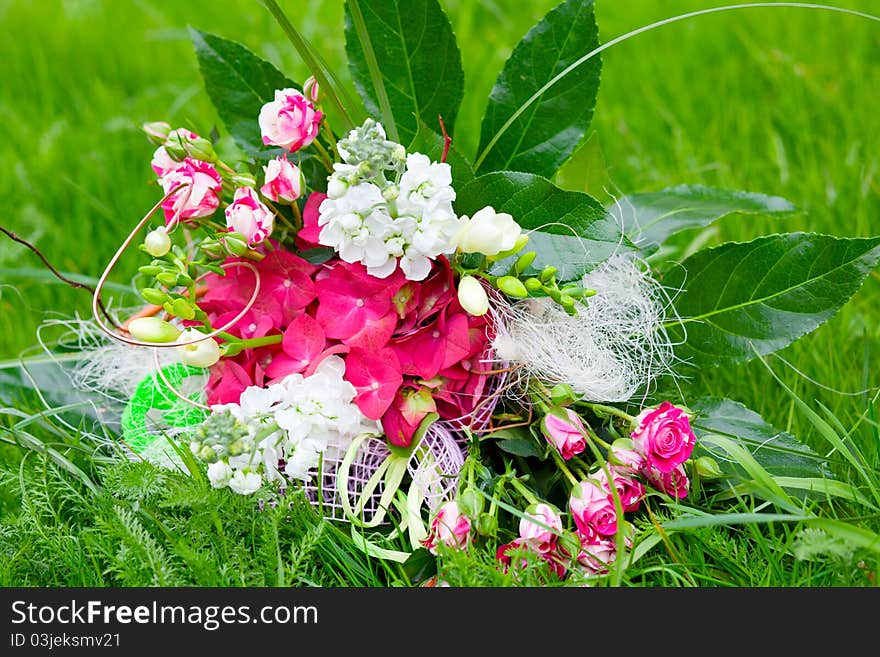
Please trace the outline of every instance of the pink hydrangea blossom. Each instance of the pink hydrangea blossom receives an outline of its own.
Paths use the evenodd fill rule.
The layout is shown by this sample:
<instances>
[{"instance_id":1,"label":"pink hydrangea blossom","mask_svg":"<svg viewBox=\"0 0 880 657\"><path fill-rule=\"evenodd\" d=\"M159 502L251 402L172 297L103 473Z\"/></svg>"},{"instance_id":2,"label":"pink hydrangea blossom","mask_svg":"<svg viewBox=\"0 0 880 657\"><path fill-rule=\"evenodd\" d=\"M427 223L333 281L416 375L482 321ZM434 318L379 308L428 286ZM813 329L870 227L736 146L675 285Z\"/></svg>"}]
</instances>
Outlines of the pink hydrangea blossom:
<instances>
[{"instance_id":1,"label":"pink hydrangea blossom","mask_svg":"<svg viewBox=\"0 0 880 657\"><path fill-rule=\"evenodd\" d=\"M186 157L181 167L169 172L159 180L166 194L178 189L163 202L162 207L167 225L179 211L180 220L185 220L209 216L219 207L223 180L213 165Z\"/></svg>"},{"instance_id":2,"label":"pink hydrangea blossom","mask_svg":"<svg viewBox=\"0 0 880 657\"><path fill-rule=\"evenodd\" d=\"M606 536L613 535L617 530L618 519L612 495L596 481L588 479L579 483L573 490L570 499L570 509L579 533L584 537L591 538L598 536Z\"/></svg>"},{"instance_id":3,"label":"pink hydrangea blossom","mask_svg":"<svg viewBox=\"0 0 880 657\"><path fill-rule=\"evenodd\" d=\"M299 90L288 88L275 91L274 100L263 105L258 120L264 144L279 146L291 152L296 151L309 145L316 138L323 115Z\"/></svg>"},{"instance_id":4,"label":"pink hydrangea blossom","mask_svg":"<svg viewBox=\"0 0 880 657\"><path fill-rule=\"evenodd\" d=\"M232 203L226 207L225 212L227 228L231 231L241 234L247 239L248 245L252 247L266 240L272 232L274 225L274 214L266 205L259 200L256 190L250 187L239 187L235 191Z\"/></svg>"},{"instance_id":5,"label":"pink hydrangea blossom","mask_svg":"<svg viewBox=\"0 0 880 657\"><path fill-rule=\"evenodd\" d=\"M288 161L286 154L269 161L264 168L265 182L260 188L260 192L267 198L274 202L285 203L291 203L300 197L302 190L302 174L298 166Z\"/></svg>"},{"instance_id":6,"label":"pink hydrangea blossom","mask_svg":"<svg viewBox=\"0 0 880 657\"><path fill-rule=\"evenodd\" d=\"M442 505L432 520L428 537L422 541L422 545L428 549L432 554L437 554L437 548L441 543L453 548L464 549L469 545L471 535L471 519L460 511L458 504L454 499Z\"/></svg>"},{"instance_id":7,"label":"pink hydrangea blossom","mask_svg":"<svg viewBox=\"0 0 880 657\"><path fill-rule=\"evenodd\" d=\"M549 442L557 448L564 459L569 459L582 452L586 446L585 438L586 430L580 417L572 410L568 408L555 408L545 415L541 424L542 431Z\"/></svg>"}]
</instances>

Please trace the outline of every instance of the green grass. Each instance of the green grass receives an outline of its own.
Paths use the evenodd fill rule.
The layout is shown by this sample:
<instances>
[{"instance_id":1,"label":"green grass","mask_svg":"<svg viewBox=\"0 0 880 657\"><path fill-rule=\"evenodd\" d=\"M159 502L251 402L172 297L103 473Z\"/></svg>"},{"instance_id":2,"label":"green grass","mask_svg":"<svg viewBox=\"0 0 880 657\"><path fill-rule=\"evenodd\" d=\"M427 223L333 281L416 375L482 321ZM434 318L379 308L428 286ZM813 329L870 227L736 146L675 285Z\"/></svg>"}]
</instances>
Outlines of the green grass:
<instances>
[{"instance_id":1,"label":"green grass","mask_svg":"<svg viewBox=\"0 0 880 657\"><path fill-rule=\"evenodd\" d=\"M583 188L601 199L683 183L698 183L785 196L803 211L785 220L730 216L702 236L712 243L795 229L856 237L880 234L880 116L876 111L880 82L880 24L837 13L776 8L728 12L668 26L616 46L604 54L602 79L591 138L583 159ZM148 165L152 149L137 127L146 120L166 120L207 134L218 121L203 89L186 31L187 24L243 42L299 81L308 74L268 12L255 0L144 0L124 3L107 0L0 0L0 58L5 72L0 92L0 194L5 201L0 224L36 244L61 271L97 278L127 232L159 197ZM302 533L285 534L280 558L277 538L241 511L231 511L225 539L215 537L190 556L167 534L170 527L184 537L210 531L193 507L181 511L159 496L144 496L144 511L123 518L128 538L117 525L129 497L118 507L86 493L81 482L52 470L39 457L14 446L0 445L3 479L0 488L0 550L6 557L0 580L6 583L148 584L155 581L199 583L338 583L331 572L316 573L292 564L314 525L301 508ZM625 583L636 585L869 585L872 566L857 569L858 553L798 523L675 531L625 574ZM767 361L786 385L819 414L823 404L875 473L880 463L880 426L873 401L880 366L880 278L875 272L840 314L779 354L803 375L771 356ZM473 159L484 102L502 64L516 40L556 2L446 0L446 6L462 50L467 90L457 123L456 146ZM14 358L35 344L37 327L49 316L89 315L89 294L48 280L34 254L0 235L0 360ZM682 384L684 399L709 394L737 399L824 454L839 457L837 450L759 361L739 366L698 372ZM280 3L343 79L348 79L341 36L342 1ZM721 3L691 1L599 0L597 14L603 41L652 21ZM342 570L352 583L404 583L405 575L357 556L343 557L352 541L327 529L309 549L351 560ZM449 580L466 584L495 582L496 574L450 560ZM191 566L200 559L208 565L231 553L240 561L226 573L207 573ZM140 259L136 250L123 259L112 280L127 285ZM148 558L149 567L129 573L119 564L131 550ZM89 473L105 489L125 475L118 467ZM834 506L826 514L859 521L871 511ZM833 5L877 12L872 0L834 0ZM35 406L0 389L0 402L33 411ZM856 476L840 458L839 476ZM752 511L746 500L734 503L740 512Z\"/></svg>"}]
</instances>

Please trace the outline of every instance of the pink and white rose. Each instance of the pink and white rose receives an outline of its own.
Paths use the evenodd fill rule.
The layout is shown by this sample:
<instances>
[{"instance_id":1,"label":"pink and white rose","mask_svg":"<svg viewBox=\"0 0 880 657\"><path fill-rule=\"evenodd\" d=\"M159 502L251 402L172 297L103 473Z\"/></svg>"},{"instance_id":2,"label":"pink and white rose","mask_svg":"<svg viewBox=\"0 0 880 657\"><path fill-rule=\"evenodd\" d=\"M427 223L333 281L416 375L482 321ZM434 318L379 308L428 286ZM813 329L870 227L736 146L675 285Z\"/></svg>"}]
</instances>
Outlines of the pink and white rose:
<instances>
[{"instance_id":1,"label":"pink and white rose","mask_svg":"<svg viewBox=\"0 0 880 657\"><path fill-rule=\"evenodd\" d=\"M562 522L559 513L552 507L545 503L538 503L530 506L525 513L527 517L520 519L519 530L520 538L531 546L537 553L546 554L554 550L558 537L562 531Z\"/></svg>"},{"instance_id":2,"label":"pink and white rose","mask_svg":"<svg viewBox=\"0 0 880 657\"><path fill-rule=\"evenodd\" d=\"M602 487L598 481L587 479L574 486L570 500L570 509L577 528L582 537L588 540L592 540L598 536L609 536L616 533L618 520L613 498L609 492Z\"/></svg>"},{"instance_id":3,"label":"pink and white rose","mask_svg":"<svg viewBox=\"0 0 880 657\"><path fill-rule=\"evenodd\" d=\"M605 538L599 538L594 540L582 542L581 550L577 558L578 564L587 572L593 574L600 574L607 573L611 564L613 563L616 557L616 546L613 540Z\"/></svg>"},{"instance_id":4,"label":"pink and white rose","mask_svg":"<svg viewBox=\"0 0 880 657\"><path fill-rule=\"evenodd\" d=\"M265 204L260 201L255 190L250 187L241 187L235 190L233 201L225 210L227 227L232 231L243 235L251 247L262 242L268 238L274 228L274 215Z\"/></svg>"},{"instance_id":5,"label":"pink and white rose","mask_svg":"<svg viewBox=\"0 0 880 657\"><path fill-rule=\"evenodd\" d=\"M282 156L269 161L264 168L265 176L265 183L259 190L266 198L279 203L291 203L300 197L302 190L302 174L298 166L288 161L286 156Z\"/></svg>"},{"instance_id":6,"label":"pink and white rose","mask_svg":"<svg viewBox=\"0 0 880 657\"><path fill-rule=\"evenodd\" d=\"M684 467L681 463L669 472L664 472L660 471L655 468L646 467L642 473L649 484L658 490L678 499L684 499L688 494L690 482Z\"/></svg>"},{"instance_id":7,"label":"pink and white rose","mask_svg":"<svg viewBox=\"0 0 880 657\"><path fill-rule=\"evenodd\" d=\"M636 451L620 445L616 442L610 447L609 459L609 463L614 470L621 473L631 475L639 473L645 465L645 457Z\"/></svg>"},{"instance_id":8,"label":"pink and white rose","mask_svg":"<svg viewBox=\"0 0 880 657\"><path fill-rule=\"evenodd\" d=\"M567 408L555 408L545 415L541 424L542 431L549 442L555 446L566 460L577 454L582 453L586 446L585 438L586 430L580 417L573 411Z\"/></svg>"},{"instance_id":9,"label":"pink and white rose","mask_svg":"<svg viewBox=\"0 0 880 657\"><path fill-rule=\"evenodd\" d=\"M460 511L457 501L451 500L441 506L431 523L429 536L422 541L422 545L428 549L432 554L437 554L437 548L440 543L453 548L464 549L469 545L471 530L471 522L469 517Z\"/></svg>"},{"instance_id":10,"label":"pink and white rose","mask_svg":"<svg viewBox=\"0 0 880 657\"><path fill-rule=\"evenodd\" d=\"M641 501L645 494L645 488L642 482L621 472L612 470L612 483L610 485L605 470L601 470L593 475L594 479L599 482L602 488L610 493L612 492L612 484L616 490L621 502L621 506L624 512L636 511L639 508Z\"/></svg>"},{"instance_id":11,"label":"pink and white rose","mask_svg":"<svg viewBox=\"0 0 880 657\"><path fill-rule=\"evenodd\" d=\"M185 158L180 167L161 177L160 182L166 194L181 186L163 202L162 206L167 225L179 211L180 220L185 220L209 216L219 207L222 190L222 178L214 167L210 164L189 158Z\"/></svg>"},{"instance_id":12,"label":"pink and white rose","mask_svg":"<svg viewBox=\"0 0 880 657\"><path fill-rule=\"evenodd\" d=\"M279 146L291 152L296 151L307 146L316 138L323 115L321 111L317 110L312 102L296 89L288 88L275 91L274 100L263 105L258 120L264 144Z\"/></svg>"},{"instance_id":13,"label":"pink and white rose","mask_svg":"<svg viewBox=\"0 0 880 657\"><path fill-rule=\"evenodd\" d=\"M665 400L659 407L652 409L645 409L635 419L636 428L631 435L635 450L645 457L648 466L656 469L663 473L669 473L689 458L696 442L696 438L690 426L688 413Z\"/></svg>"},{"instance_id":14,"label":"pink and white rose","mask_svg":"<svg viewBox=\"0 0 880 657\"><path fill-rule=\"evenodd\" d=\"M172 158L168 153L164 146L159 146L154 152L151 162L151 167L160 179L173 172L185 166L186 159L178 161ZM170 139L178 138L182 141L198 139L198 135L184 128L179 128L169 132L165 140Z\"/></svg>"}]
</instances>

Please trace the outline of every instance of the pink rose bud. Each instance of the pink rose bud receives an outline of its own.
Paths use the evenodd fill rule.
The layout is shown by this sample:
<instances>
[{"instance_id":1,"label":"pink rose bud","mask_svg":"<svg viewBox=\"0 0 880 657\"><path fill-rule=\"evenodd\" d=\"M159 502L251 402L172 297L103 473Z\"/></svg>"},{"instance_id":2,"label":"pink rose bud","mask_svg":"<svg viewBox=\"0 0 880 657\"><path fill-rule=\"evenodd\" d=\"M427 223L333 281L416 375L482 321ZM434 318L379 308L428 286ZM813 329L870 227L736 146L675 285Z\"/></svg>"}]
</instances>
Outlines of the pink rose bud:
<instances>
[{"instance_id":1,"label":"pink rose bud","mask_svg":"<svg viewBox=\"0 0 880 657\"><path fill-rule=\"evenodd\" d=\"M286 155L269 161L264 168L265 176L265 183L259 190L266 198L279 203L291 203L300 197L302 189L302 175L300 170L295 164L288 162Z\"/></svg>"},{"instance_id":2,"label":"pink rose bud","mask_svg":"<svg viewBox=\"0 0 880 657\"><path fill-rule=\"evenodd\" d=\"M441 506L431 523L429 536L421 542L432 554L437 554L437 546L441 543L453 548L463 549L467 547L470 539L471 525L470 519L460 512L457 502L452 499Z\"/></svg>"},{"instance_id":3,"label":"pink rose bud","mask_svg":"<svg viewBox=\"0 0 880 657\"><path fill-rule=\"evenodd\" d=\"M573 411L567 408L552 408L544 417L541 424L541 429L548 441L558 449L564 459L569 459L573 456L584 451L586 444L585 440L586 430L580 417Z\"/></svg>"},{"instance_id":4,"label":"pink rose bud","mask_svg":"<svg viewBox=\"0 0 880 657\"><path fill-rule=\"evenodd\" d=\"M642 482L621 472L611 470L612 474L613 484L620 499L621 505L624 512L634 511L638 509L641 501L645 494L645 488ZM604 470L600 470L593 476L599 483L603 489L611 493L612 489Z\"/></svg>"},{"instance_id":5,"label":"pink rose bud","mask_svg":"<svg viewBox=\"0 0 880 657\"><path fill-rule=\"evenodd\" d=\"M639 473L645 465L645 459L641 454L630 448L633 444L627 439L619 439L612 444L610 451L608 460L613 469L624 474L629 474L631 475Z\"/></svg>"},{"instance_id":6,"label":"pink rose bud","mask_svg":"<svg viewBox=\"0 0 880 657\"><path fill-rule=\"evenodd\" d=\"M237 233L245 237L251 247L266 240L272 232L274 225L274 214L258 198L256 191L250 187L240 187L235 190L233 201L225 210L226 224L230 231Z\"/></svg>"},{"instance_id":7,"label":"pink rose bud","mask_svg":"<svg viewBox=\"0 0 880 657\"><path fill-rule=\"evenodd\" d=\"M171 129L171 127L168 123L159 121L161 122L151 122L143 124L142 128L151 142L156 145L162 145L165 141Z\"/></svg>"},{"instance_id":8,"label":"pink rose bud","mask_svg":"<svg viewBox=\"0 0 880 657\"><path fill-rule=\"evenodd\" d=\"M603 538L583 542L581 550L577 558L577 562L587 573L594 574L600 574L607 573L610 565L614 562L616 555L616 546L613 540Z\"/></svg>"},{"instance_id":9,"label":"pink rose bud","mask_svg":"<svg viewBox=\"0 0 880 657\"><path fill-rule=\"evenodd\" d=\"M197 139L198 135L184 128L178 128L178 129L168 132L163 144L169 140L173 143L178 140L181 144L181 149L180 153L175 152L173 158L164 145L159 146L155 151L151 163L151 167L159 178L163 178L168 174L183 167L186 153L182 145L185 140L192 139ZM179 154L183 155L179 158L175 157Z\"/></svg>"},{"instance_id":10,"label":"pink rose bud","mask_svg":"<svg viewBox=\"0 0 880 657\"><path fill-rule=\"evenodd\" d=\"M596 481L589 479L581 482L573 489L570 501L570 509L577 528L582 537L591 540L597 536L606 536L613 535L617 529L617 514L611 494Z\"/></svg>"},{"instance_id":11,"label":"pink rose bud","mask_svg":"<svg viewBox=\"0 0 880 657\"><path fill-rule=\"evenodd\" d=\"M538 503L530 506L526 511L526 517L520 520L519 528L520 538L531 546L533 550L541 554L546 554L554 549L558 537L562 532L562 523L559 513L551 506L545 503Z\"/></svg>"},{"instance_id":12,"label":"pink rose bud","mask_svg":"<svg viewBox=\"0 0 880 657\"><path fill-rule=\"evenodd\" d=\"M212 165L200 161L187 158L179 169L169 172L159 180L166 194L181 185L162 205L167 225L178 212L181 220L210 216L219 207L222 188L222 178Z\"/></svg>"},{"instance_id":13,"label":"pink rose bud","mask_svg":"<svg viewBox=\"0 0 880 657\"><path fill-rule=\"evenodd\" d=\"M275 91L275 100L263 105L258 120L264 144L279 146L291 152L296 151L307 146L316 138L323 115L321 111L317 110L311 101L296 89L289 88Z\"/></svg>"},{"instance_id":14,"label":"pink rose bud","mask_svg":"<svg viewBox=\"0 0 880 657\"><path fill-rule=\"evenodd\" d=\"M317 103L319 94L319 86L314 77L315 76L309 76L306 80L303 86L303 93L310 98L313 103Z\"/></svg>"},{"instance_id":15,"label":"pink rose bud","mask_svg":"<svg viewBox=\"0 0 880 657\"><path fill-rule=\"evenodd\" d=\"M645 409L635 419L636 428L631 434L635 450L644 456L649 467L654 468L664 473L669 473L689 458L696 442L696 438L690 427L688 414L682 409L665 400L660 406L654 409Z\"/></svg>"},{"instance_id":16,"label":"pink rose bud","mask_svg":"<svg viewBox=\"0 0 880 657\"><path fill-rule=\"evenodd\" d=\"M647 467L643 472L643 474L650 485L658 490L678 499L684 499L688 493L690 483L683 465L679 465L669 472L662 472L655 468Z\"/></svg>"}]
</instances>

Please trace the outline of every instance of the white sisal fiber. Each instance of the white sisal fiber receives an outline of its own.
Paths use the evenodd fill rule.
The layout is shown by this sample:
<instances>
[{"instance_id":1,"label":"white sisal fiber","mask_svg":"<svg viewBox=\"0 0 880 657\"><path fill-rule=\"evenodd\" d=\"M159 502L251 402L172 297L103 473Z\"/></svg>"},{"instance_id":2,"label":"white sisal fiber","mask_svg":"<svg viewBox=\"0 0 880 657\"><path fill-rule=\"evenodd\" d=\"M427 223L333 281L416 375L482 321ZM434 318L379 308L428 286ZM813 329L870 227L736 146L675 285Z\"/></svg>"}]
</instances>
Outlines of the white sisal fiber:
<instances>
[{"instance_id":1,"label":"white sisal fiber","mask_svg":"<svg viewBox=\"0 0 880 657\"><path fill-rule=\"evenodd\" d=\"M596 290L596 294L577 305L578 315L570 316L557 304L546 298L534 298L512 303L495 300L491 309L499 331L493 343L499 358L521 365L520 376L539 378L546 384L568 383L583 400L598 402L620 402L628 400L640 392L645 393L661 374L671 373L673 346L664 329L668 299L662 286L650 276L648 268L637 258L621 254L614 256L583 277L584 288Z\"/></svg>"}]
</instances>

